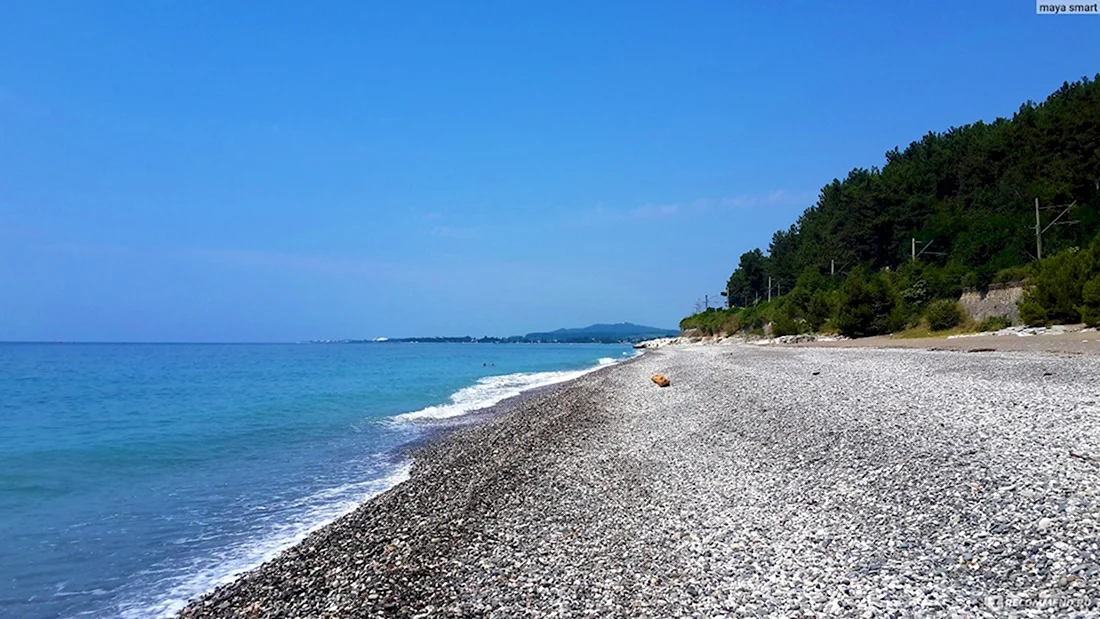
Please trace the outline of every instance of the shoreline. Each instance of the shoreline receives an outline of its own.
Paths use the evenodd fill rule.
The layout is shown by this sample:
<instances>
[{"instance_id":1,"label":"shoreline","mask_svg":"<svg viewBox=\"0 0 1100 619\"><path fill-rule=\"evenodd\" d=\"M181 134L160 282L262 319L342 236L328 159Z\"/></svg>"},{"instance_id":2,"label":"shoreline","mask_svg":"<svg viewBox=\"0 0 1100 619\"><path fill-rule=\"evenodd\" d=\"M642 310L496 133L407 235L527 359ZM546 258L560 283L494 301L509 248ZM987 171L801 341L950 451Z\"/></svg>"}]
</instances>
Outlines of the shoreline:
<instances>
[{"instance_id":1,"label":"shoreline","mask_svg":"<svg viewBox=\"0 0 1100 619\"><path fill-rule=\"evenodd\" d=\"M644 351L637 351L634 355L578 371L579 375L554 383L539 385L522 391L493 404L458 415L438 418L405 419L399 423L418 426L419 435L388 452L385 456L395 464L407 466L406 473L397 481L383 490L369 497L348 512L310 531L305 537L258 564L239 572L230 581L217 586L188 600L183 607L168 616L183 617L190 607L225 588L235 586L238 582L306 542L318 534L356 513L413 478L422 467L423 460L435 452L439 444L447 441L452 435L478 427L540 397L586 377L634 362L644 356Z\"/></svg>"},{"instance_id":2,"label":"shoreline","mask_svg":"<svg viewBox=\"0 0 1100 619\"><path fill-rule=\"evenodd\" d=\"M462 415L435 419L428 418L403 422L420 425L421 435L401 445L394 451L393 456L402 458L411 462L411 472L416 472L419 461L423 455L432 452L434 446L457 432L477 427L527 405L534 405L533 400L589 376L634 362L643 357L646 351L639 350L637 354L612 363L595 367L578 376L555 383L530 388L489 406L472 410ZM378 495L367 500L374 500Z\"/></svg>"},{"instance_id":3,"label":"shoreline","mask_svg":"<svg viewBox=\"0 0 1100 619\"><path fill-rule=\"evenodd\" d=\"M1100 358L1026 354L959 355L940 351L824 349L735 345L669 347L599 370L500 407L482 423L466 425L420 447L411 477L241 578L191 603L179 617L388 616L646 616L738 614L995 614L989 603L1006 608L1100 609L1100 560L1090 545L1100 535L1097 466L1086 458L1100 454L1100 408L1090 387L1100 376ZM657 388L647 378L658 369L673 379L671 388Z\"/></svg>"}]
</instances>

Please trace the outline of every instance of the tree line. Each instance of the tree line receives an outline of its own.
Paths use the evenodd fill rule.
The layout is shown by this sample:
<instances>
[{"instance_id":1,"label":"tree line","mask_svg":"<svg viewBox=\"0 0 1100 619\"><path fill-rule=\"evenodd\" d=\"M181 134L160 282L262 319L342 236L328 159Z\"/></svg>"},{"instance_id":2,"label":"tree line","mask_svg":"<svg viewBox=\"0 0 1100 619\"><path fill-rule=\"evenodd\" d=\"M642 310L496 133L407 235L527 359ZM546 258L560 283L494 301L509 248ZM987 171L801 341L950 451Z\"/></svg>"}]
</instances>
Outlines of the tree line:
<instances>
[{"instance_id":1,"label":"tree line","mask_svg":"<svg viewBox=\"0 0 1100 619\"><path fill-rule=\"evenodd\" d=\"M757 329L770 322L777 333L830 330L857 337L894 331L923 322L937 326L953 322L960 312L937 300L956 300L964 289L985 289L996 283L1025 281L1032 285L1020 313L1029 322L1067 322L1089 318L1090 280L1100 274L1100 267L1089 262L1100 257L1100 186L1100 75L1065 84L1041 103L1027 102L1011 117L929 133L903 150L888 151L883 167L858 168L822 187L817 200L788 228L774 233L766 253L759 248L743 253L725 288L728 309L690 316L680 326L727 332ZM1036 237L1036 199L1039 206L1040 250Z\"/></svg>"}]
</instances>

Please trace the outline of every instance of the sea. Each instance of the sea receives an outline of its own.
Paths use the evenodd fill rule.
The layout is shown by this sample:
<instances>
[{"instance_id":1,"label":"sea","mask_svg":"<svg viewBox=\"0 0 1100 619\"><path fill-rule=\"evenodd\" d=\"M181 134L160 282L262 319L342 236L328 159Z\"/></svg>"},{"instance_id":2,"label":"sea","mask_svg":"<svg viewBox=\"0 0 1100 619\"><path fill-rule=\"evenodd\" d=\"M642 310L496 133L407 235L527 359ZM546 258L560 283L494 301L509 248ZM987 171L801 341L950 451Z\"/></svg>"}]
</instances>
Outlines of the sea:
<instances>
[{"instance_id":1,"label":"sea","mask_svg":"<svg viewBox=\"0 0 1100 619\"><path fill-rule=\"evenodd\" d=\"M432 430L527 390L567 380L634 355L625 345L382 343L296 344L21 344L0 344L0 616L18 618L75 617L170 617L191 598L231 580L409 476L407 446Z\"/></svg>"}]
</instances>

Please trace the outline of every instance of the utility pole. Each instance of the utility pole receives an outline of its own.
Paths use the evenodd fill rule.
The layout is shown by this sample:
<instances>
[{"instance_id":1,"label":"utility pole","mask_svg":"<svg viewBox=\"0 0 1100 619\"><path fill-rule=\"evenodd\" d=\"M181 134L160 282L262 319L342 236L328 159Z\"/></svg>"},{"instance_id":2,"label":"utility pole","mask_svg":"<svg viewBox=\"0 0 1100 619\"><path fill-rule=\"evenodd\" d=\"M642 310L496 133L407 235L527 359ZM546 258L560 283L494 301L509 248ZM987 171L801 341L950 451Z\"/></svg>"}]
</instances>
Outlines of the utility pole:
<instances>
[{"instance_id":1,"label":"utility pole","mask_svg":"<svg viewBox=\"0 0 1100 619\"><path fill-rule=\"evenodd\" d=\"M768 302L771 302L772 298L771 292L772 286L772 278L770 275L768 278Z\"/></svg>"},{"instance_id":2,"label":"utility pole","mask_svg":"<svg viewBox=\"0 0 1100 619\"><path fill-rule=\"evenodd\" d=\"M1042 261L1042 247L1040 223L1039 198L1036 197L1035 202L1035 219L1036 221L1035 226L1037 250L1037 259Z\"/></svg>"},{"instance_id":3,"label":"utility pole","mask_svg":"<svg viewBox=\"0 0 1100 619\"><path fill-rule=\"evenodd\" d=\"M916 249L916 241L915 237L911 237L911 260L914 261L920 256L924 254L935 240L934 238L924 245L922 249L918 252ZM929 254L936 255L943 255L943 252L928 252Z\"/></svg>"},{"instance_id":4,"label":"utility pole","mask_svg":"<svg viewBox=\"0 0 1100 619\"><path fill-rule=\"evenodd\" d=\"M835 259L831 259L831 270L830 274L831 276L835 276Z\"/></svg>"},{"instance_id":5,"label":"utility pole","mask_svg":"<svg viewBox=\"0 0 1100 619\"><path fill-rule=\"evenodd\" d=\"M1052 210L1062 208L1061 212L1049 223L1045 227L1041 227L1040 210L1039 198L1035 198L1035 210L1036 222L1035 227L1036 237L1037 259L1042 261L1042 234L1055 225L1068 225L1080 223L1076 220L1060 221L1062 217L1068 213L1076 204L1076 199L1068 205L1055 205L1042 208L1045 210Z\"/></svg>"}]
</instances>

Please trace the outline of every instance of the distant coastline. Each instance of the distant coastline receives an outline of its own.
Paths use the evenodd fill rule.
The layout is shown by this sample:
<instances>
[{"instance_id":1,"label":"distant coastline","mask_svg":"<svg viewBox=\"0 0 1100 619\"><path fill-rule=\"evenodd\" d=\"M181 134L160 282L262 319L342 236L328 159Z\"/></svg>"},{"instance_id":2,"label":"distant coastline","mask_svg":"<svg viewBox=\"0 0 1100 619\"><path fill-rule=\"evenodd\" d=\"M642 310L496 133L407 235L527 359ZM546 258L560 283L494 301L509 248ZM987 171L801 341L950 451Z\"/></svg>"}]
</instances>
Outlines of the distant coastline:
<instances>
[{"instance_id":1,"label":"distant coastline","mask_svg":"<svg viewBox=\"0 0 1100 619\"><path fill-rule=\"evenodd\" d=\"M566 343L631 344L654 338L638 336L626 338L617 338L579 337L563 339L529 339L525 336L513 336L502 338L488 336L479 338L468 336L461 337L421 337L399 338L387 338L368 340L348 340L344 343L362 344L387 343L460 343L483 344L515 344L519 343L540 344Z\"/></svg>"},{"instance_id":2,"label":"distant coastline","mask_svg":"<svg viewBox=\"0 0 1100 619\"><path fill-rule=\"evenodd\" d=\"M662 329L626 323L596 324L581 328L568 328L547 332L536 332L508 337L438 336L393 338L382 337L371 339L316 340L310 343L346 343L350 344L381 343L453 343L488 344L509 344L522 343L555 344L565 343L574 344L633 344L647 340L679 335L679 330Z\"/></svg>"}]
</instances>

